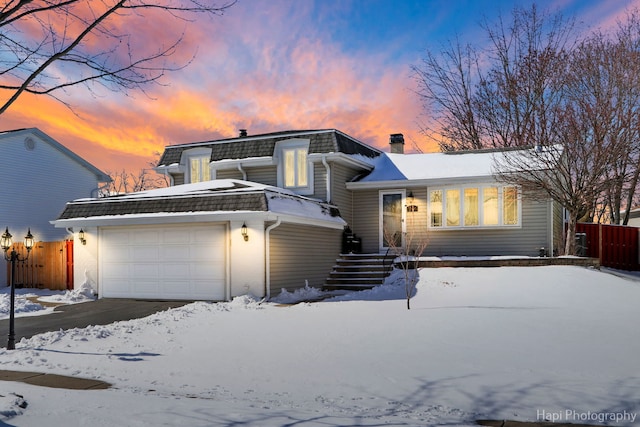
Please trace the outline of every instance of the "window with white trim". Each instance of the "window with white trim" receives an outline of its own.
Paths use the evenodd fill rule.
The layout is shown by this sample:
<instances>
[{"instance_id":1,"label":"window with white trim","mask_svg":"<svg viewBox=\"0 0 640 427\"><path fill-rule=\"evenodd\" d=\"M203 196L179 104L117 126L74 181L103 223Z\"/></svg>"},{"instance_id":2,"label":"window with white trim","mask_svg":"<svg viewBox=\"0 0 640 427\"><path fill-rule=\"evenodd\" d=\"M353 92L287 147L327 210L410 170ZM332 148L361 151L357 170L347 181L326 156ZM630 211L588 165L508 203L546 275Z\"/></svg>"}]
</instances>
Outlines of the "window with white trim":
<instances>
[{"instance_id":1,"label":"window with white trim","mask_svg":"<svg viewBox=\"0 0 640 427\"><path fill-rule=\"evenodd\" d=\"M308 149L306 148L285 148L282 150L284 161L284 168L283 172L284 176L284 188L294 188L307 187L308 185L307 159Z\"/></svg>"},{"instance_id":2,"label":"window with white trim","mask_svg":"<svg viewBox=\"0 0 640 427\"><path fill-rule=\"evenodd\" d=\"M209 166L210 160L209 156L190 156L189 159L189 169L190 183L194 183L208 181L210 180L210 170Z\"/></svg>"},{"instance_id":3,"label":"window with white trim","mask_svg":"<svg viewBox=\"0 0 640 427\"><path fill-rule=\"evenodd\" d=\"M309 140L294 138L277 142L275 149L275 157L278 162L278 186L289 189L299 194L313 194L313 164L309 159Z\"/></svg>"},{"instance_id":4,"label":"window with white trim","mask_svg":"<svg viewBox=\"0 0 640 427\"><path fill-rule=\"evenodd\" d=\"M520 225L521 217L520 194L518 187L510 186L482 185L484 186L475 186L436 188L429 190L428 206L429 228L471 228L494 227L511 227Z\"/></svg>"}]
</instances>

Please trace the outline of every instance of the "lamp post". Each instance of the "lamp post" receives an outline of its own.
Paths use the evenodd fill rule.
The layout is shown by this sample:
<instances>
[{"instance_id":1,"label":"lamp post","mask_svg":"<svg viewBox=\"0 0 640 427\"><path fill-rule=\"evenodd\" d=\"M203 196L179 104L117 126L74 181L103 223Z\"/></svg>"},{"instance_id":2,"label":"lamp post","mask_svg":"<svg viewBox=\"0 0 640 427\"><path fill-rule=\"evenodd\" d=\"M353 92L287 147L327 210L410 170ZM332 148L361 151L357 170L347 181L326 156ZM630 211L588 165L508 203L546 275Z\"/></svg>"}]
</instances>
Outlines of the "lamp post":
<instances>
[{"instance_id":1,"label":"lamp post","mask_svg":"<svg viewBox=\"0 0 640 427\"><path fill-rule=\"evenodd\" d=\"M35 240L29 229L24 241L24 245L27 251L27 255L22 258L14 248L9 254L8 250L13 246L12 236L7 227L0 239L0 246L4 252L4 256L5 260L11 262L11 284L10 307L9 330L7 350L11 350L15 349L15 327L14 323L15 301L15 265L17 261L25 261L28 259L30 252L34 245Z\"/></svg>"}]
</instances>

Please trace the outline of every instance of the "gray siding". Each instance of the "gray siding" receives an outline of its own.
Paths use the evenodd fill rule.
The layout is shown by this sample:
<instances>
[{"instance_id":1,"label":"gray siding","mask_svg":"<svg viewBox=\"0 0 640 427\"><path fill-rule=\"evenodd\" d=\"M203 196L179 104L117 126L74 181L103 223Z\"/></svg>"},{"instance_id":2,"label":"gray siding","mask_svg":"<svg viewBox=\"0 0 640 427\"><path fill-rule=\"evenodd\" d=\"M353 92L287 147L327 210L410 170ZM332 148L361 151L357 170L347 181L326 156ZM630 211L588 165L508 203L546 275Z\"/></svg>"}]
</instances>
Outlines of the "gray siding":
<instances>
[{"instance_id":1,"label":"gray siding","mask_svg":"<svg viewBox=\"0 0 640 427\"><path fill-rule=\"evenodd\" d=\"M362 171L354 169L341 164L335 163L331 165L332 182L331 195L332 200L330 201L337 206L340 211L342 217L353 229L353 193L346 189L346 182L350 181Z\"/></svg>"},{"instance_id":2,"label":"gray siding","mask_svg":"<svg viewBox=\"0 0 640 427\"><path fill-rule=\"evenodd\" d=\"M522 202L522 216L521 227L517 228L476 229L440 230L428 229L427 238L429 243L425 255L433 255L440 256L451 255L455 256L506 255L538 256L540 247L548 247L550 230L547 226L549 222L550 210L547 202L526 201Z\"/></svg>"},{"instance_id":3,"label":"gray siding","mask_svg":"<svg viewBox=\"0 0 640 427\"><path fill-rule=\"evenodd\" d=\"M277 186L277 166L265 166L263 167L244 167L243 169L247 176L247 181L249 181L267 185ZM216 171L216 179L235 179L242 180L244 175L236 168L232 169L220 169Z\"/></svg>"},{"instance_id":4,"label":"gray siding","mask_svg":"<svg viewBox=\"0 0 640 427\"><path fill-rule=\"evenodd\" d=\"M563 207L559 203L555 202L551 202L553 207L552 209L553 215L553 254L551 253L548 255L558 255L563 253L564 249L564 228Z\"/></svg>"},{"instance_id":5,"label":"gray siding","mask_svg":"<svg viewBox=\"0 0 640 427\"><path fill-rule=\"evenodd\" d=\"M326 169L322 163L315 163L313 166L313 175L314 183L313 194L309 195L309 197L316 198L327 202L327 196Z\"/></svg>"},{"instance_id":6,"label":"gray siding","mask_svg":"<svg viewBox=\"0 0 640 427\"><path fill-rule=\"evenodd\" d=\"M218 179L234 179L240 180L244 179L240 171L236 169L230 169L228 170L218 170L217 169L215 178Z\"/></svg>"},{"instance_id":7,"label":"gray siding","mask_svg":"<svg viewBox=\"0 0 640 427\"><path fill-rule=\"evenodd\" d=\"M271 282L271 296L277 296L283 288L290 290L304 287L307 279L310 286L319 287L323 285L331 270L340 251L342 235L342 231L318 227L290 224L283 224L271 231L270 244Z\"/></svg>"},{"instance_id":8,"label":"gray siding","mask_svg":"<svg viewBox=\"0 0 640 427\"><path fill-rule=\"evenodd\" d=\"M521 227L485 229L466 228L453 230L427 228L427 188L418 189L412 188L414 204L418 206L418 211L414 213L406 213L407 233L416 232L414 241L426 240L428 245L423 255L444 256L473 256L506 255L538 256L540 247L548 248L551 230L549 225L551 212L549 202L523 201ZM379 190L360 190L353 193L354 216L353 231L362 238L364 252L379 252Z\"/></svg>"},{"instance_id":9,"label":"gray siding","mask_svg":"<svg viewBox=\"0 0 640 427\"><path fill-rule=\"evenodd\" d=\"M181 185L185 183L185 175L181 173L177 174L172 174L173 180L173 185Z\"/></svg>"},{"instance_id":10,"label":"gray siding","mask_svg":"<svg viewBox=\"0 0 640 427\"><path fill-rule=\"evenodd\" d=\"M363 247L363 252L376 253L379 251L378 235L379 219L379 194L378 190L364 190L353 192L353 220L352 231L361 238Z\"/></svg>"}]
</instances>

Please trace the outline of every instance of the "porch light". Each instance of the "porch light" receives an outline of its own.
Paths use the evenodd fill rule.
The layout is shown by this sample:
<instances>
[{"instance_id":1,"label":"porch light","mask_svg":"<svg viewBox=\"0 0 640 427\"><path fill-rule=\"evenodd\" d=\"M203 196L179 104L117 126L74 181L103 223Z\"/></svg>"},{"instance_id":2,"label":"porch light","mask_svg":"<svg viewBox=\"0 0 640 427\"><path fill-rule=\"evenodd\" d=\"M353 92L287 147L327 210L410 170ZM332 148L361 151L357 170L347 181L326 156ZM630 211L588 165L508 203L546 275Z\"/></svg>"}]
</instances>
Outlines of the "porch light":
<instances>
[{"instance_id":1,"label":"porch light","mask_svg":"<svg viewBox=\"0 0 640 427\"><path fill-rule=\"evenodd\" d=\"M243 223L242 227L241 228L241 235L243 236L244 240L244 241L248 241L249 239L248 233L248 229L246 223Z\"/></svg>"},{"instance_id":2,"label":"porch light","mask_svg":"<svg viewBox=\"0 0 640 427\"><path fill-rule=\"evenodd\" d=\"M81 228L78 234L78 237L82 245L86 245L86 241L85 234L84 230Z\"/></svg>"},{"instance_id":3,"label":"porch light","mask_svg":"<svg viewBox=\"0 0 640 427\"><path fill-rule=\"evenodd\" d=\"M406 208L407 212L417 212L418 210L418 206L414 204L414 196L412 191L410 191L407 197L407 203Z\"/></svg>"},{"instance_id":4,"label":"porch light","mask_svg":"<svg viewBox=\"0 0 640 427\"><path fill-rule=\"evenodd\" d=\"M16 262L23 262L27 260L31 251L35 244L35 240L29 229L27 234L24 239L24 246L27 252L26 256L22 256L14 249L8 252L13 243L12 236L9 231L7 226L6 230L0 238L0 246L4 252L4 257L6 261L11 262L11 283L10 306L9 329L8 341L7 346L7 350L15 350L15 284L15 266Z\"/></svg>"}]
</instances>

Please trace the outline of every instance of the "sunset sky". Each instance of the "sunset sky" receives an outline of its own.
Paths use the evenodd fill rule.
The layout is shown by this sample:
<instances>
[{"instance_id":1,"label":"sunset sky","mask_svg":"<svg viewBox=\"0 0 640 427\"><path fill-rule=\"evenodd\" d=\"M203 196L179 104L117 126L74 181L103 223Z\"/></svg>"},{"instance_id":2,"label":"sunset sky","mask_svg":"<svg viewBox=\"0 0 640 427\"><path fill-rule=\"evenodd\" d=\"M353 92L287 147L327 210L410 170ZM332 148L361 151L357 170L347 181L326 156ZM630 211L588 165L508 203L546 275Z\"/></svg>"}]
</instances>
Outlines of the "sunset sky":
<instances>
[{"instance_id":1,"label":"sunset sky","mask_svg":"<svg viewBox=\"0 0 640 427\"><path fill-rule=\"evenodd\" d=\"M462 41L483 42L484 35L479 26L483 16L493 22L501 11L506 17L514 5L529 7L531 1L483 0L240 0L222 16L206 19L186 25L185 56L196 55L195 60L185 69L169 74L164 81L167 86L150 86L148 96L141 93L119 94L107 92L92 96L80 86L61 96L74 107L73 111L47 97L24 96L0 117L0 131L36 126L104 171L113 172L123 169L135 171L146 166L165 145L234 137L240 128L248 129L249 135L283 130L336 128L364 142L386 149L390 133L404 133L408 152L420 147L424 152L436 150L420 133L420 124L429 119L422 112L409 67L419 64L426 47L435 47L458 35ZM547 0L536 2L541 8L561 11L567 15L574 15L588 27L608 27L630 7L640 7L640 0ZM176 22L178 34L185 29L184 22Z\"/></svg>"}]
</instances>

